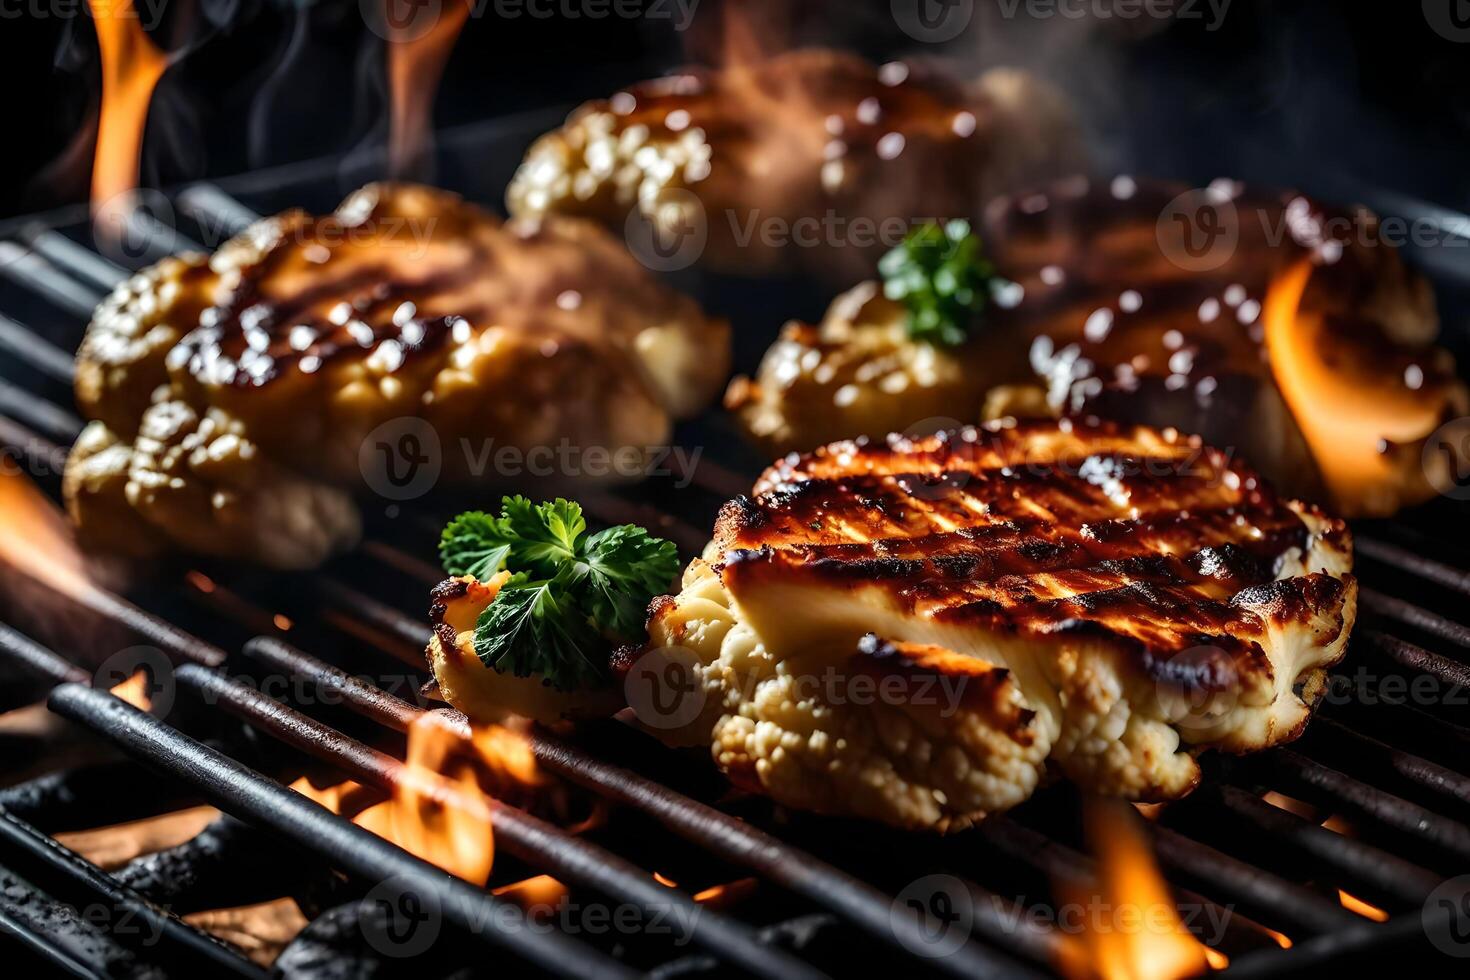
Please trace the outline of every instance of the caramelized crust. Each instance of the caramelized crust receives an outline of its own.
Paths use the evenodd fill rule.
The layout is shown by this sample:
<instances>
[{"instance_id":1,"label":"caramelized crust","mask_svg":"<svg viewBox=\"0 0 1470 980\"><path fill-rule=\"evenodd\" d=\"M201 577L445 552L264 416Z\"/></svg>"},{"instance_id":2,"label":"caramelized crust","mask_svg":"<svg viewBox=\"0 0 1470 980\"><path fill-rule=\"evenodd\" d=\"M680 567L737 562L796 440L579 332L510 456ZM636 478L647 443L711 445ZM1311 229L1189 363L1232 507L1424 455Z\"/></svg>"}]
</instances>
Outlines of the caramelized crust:
<instances>
[{"instance_id":1,"label":"caramelized crust","mask_svg":"<svg viewBox=\"0 0 1470 980\"><path fill-rule=\"evenodd\" d=\"M570 218L506 222L450 193L412 185L378 183L355 192L334 212L316 217L296 210L259 221L208 257L169 258L126 282L99 307L78 353L77 394L82 409L102 426L71 459L65 494L85 538L102 545L125 542L134 551L171 544L291 568L311 567L355 542L359 519L349 491L373 477L386 449L407 458L409 479L422 470L450 483L497 476L491 455L516 448L526 470L539 450L551 461L563 446L633 460L668 441L673 422L703 408L726 378L729 341L726 323L706 318L694 302L666 287L599 226Z\"/></svg>"},{"instance_id":2,"label":"caramelized crust","mask_svg":"<svg viewBox=\"0 0 1470 980\"><path fill-rule=\"evenodd\" d=\"M1042 177L1071 171L1082 159L1074 120L1059 94L1018 71L991 70L970 86L958 85L916 64L897 62L878 68L856 55L825 49L804 49L718 71L691 71L630 87L608 99L588 102L531 147L507 192L508 209L515 215L577 214L621 229L632 211L673 232L696 221L706 235L701 260L722 269L745 273L798 267L836 282L851 282L916 219L973 215L996 194ZM688 213L691 194L702 213Z\"/></svg>"},{"instance_id":3,"label":"caramelized crust","mask_svg":"<svg viewBox=\"0 0 1470 980\"><path fill-rule=\"evenodd\" d=\"M986 425L924 437L838 443L780 461L720 513L707 555L687 571L682 592L651 607L650 648L692 651L705 700L698 718L663 736L677 745L711 739L716 760L732 777L793 806L865 816L904 826L955 829L1026 799L1048 766L1096 792L1143 800L1174 799L1192 790L1200 775L1194 756L1206 747L1245 753L1289 740L1301 733L1329 668L1343 653L1357 609L1350 536L1345 523L1303 503L1280 498L1248 468L1191 437L1110 423L1061 421ZM896 699L856 703L844 685L813 684L834 673L886 679ZM964 694L943 705L910 697L918 679L952 682Z\"/></svg>"},{"instance_id":4,"label":"caramelized crust","mask_svg":"<svg viewBox=\"0 0 1470 980\"><path fill-rule=\"evenodd\" d=\"M979 228L984 247L1008 285L997 289L972 340L958 348L938 348L908 339L905 312L868 281L837 298L819 325L788 324L753 378L736 378L725 398L751 438L774 453L806 449L841 438L912 432L996 417L1100 416L1131 424L1180 428L1246 456L1284 492L1330 503L1347 514L1388 514L1435 494L1421 464L1423 442L1445 419L1463 415L1470 400L1448 353L1432 344L1438 325L1429 284L1406 267L1370 212L1360 208L1332 209L1295 192L1260 193L1220 180L1196 198L1183 198L1181 218L1206 199L1214 202L1224 234L1217 251L1195 259L1169 236L1181 226L1166 219L1183 186L1121 177L1106 182L1073 177L992 201ZM1311 274L1297 311L1287 310L1290 358L1267 343L1271 288L1308 262ZM1288 400L1294 374L1316 374L1335 382L1336 390ZM1327 414L1341 421L1332 438L1311 440L1311 405L1336 401ZM1351 465L1326 447L1353 444Z\"/></svg>"},{"instance_id":5,"label":"caramelized crust","mask_svg":"<svg viewBox=\"0 0 1470 980\"><path fill-rule=\"evenodd\" d=\"M917 439L893 437L884 444L840 443L777 463L758 480L755 496L727 503L716 524L715 539L727 585L734 590L784 582L883 589L901 613L1028 637L1075 633L1126 640L1151 662L1207 641L1227 647L1250 666L1266 629L1250 590L1269 589L1277 625L1306 618L1321 605L1340 604L1349 584L1341 579L1308 576L1277 582L1281 572L1310 552L1334 555L1333 568L1345 567L1351 546L1348 528L1307 505L1281 500L1246 467L1188 437L1108 424L1032 422L961 430Z\"/></svg>"}]
</instances>

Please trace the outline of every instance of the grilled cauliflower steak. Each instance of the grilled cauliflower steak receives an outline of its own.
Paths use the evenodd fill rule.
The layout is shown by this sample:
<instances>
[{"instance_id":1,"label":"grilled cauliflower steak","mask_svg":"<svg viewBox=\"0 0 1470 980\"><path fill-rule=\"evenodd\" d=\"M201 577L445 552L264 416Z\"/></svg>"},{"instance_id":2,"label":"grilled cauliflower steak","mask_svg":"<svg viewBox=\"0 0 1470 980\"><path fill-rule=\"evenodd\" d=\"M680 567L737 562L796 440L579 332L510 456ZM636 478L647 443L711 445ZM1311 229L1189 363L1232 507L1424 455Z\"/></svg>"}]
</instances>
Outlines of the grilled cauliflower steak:
<instances>
[{"instance_id":1,"label":"grilled cauliflower steak","mask_svg":"<svg viewBox=\"0 0 1470 980\"><path fill-rule=\"evenodd\" d=\"M202 415L184 401L165 399L147 409L133 443L123 443L98 420L88 424L75 447L65 475L63 491L72 514L92 545L136 557L152 557L171 543L197 554L238 558L280 569L309 569L355 544L360 534L360 516L350 494L336 487L303 477L270 461L243 433L243 427L220 410L212 408Z\"/></svg>"},{"instance_id":2,"label":"grilled cauliflower steak","mask_svg":"<svg viewBox=\"0 0 1470 980\"><path fill-rule=\"evenodd\" d=\"M1296 738L1324 688L1326 669L1341 658L1357 609L1346 524L1304 503L1282 500L1248 468L1174 431L1064 421L993 425L878 443L846 442L784 460L765 473L750 496L726 504L705 557L689 566L679 595L656 601L651 613L649 651L680 651L694 666L701 713L679 727L655 716L644 720L675 744L711 744L715 761L734 778L792 806L867 817L906 827L956 829L1027 798L1048 769L1099 792L1140 800L1177 799L1196 785L1200 750L1253 751ZM855 678L874 673L901 679L874 687L861 699ZM944 697L946 679L960 696Z\"/></svg>"},{"instance_id":3,"label":"grilled cauliflower steak","mask_svg":"<svg viewBox=\"0 0 1470 980\"><path fill-rule=\"evenodd\" d=\"M484 583L467 576L447 580L434 589L430 617L433 630L426 657L442 698L477 720L499 719L511 713L549 724L565 719L605 716L617 711L621 698L615 691L559 691L534 676L521 677L496 671L483 663L476 654L473 641L477 620L512 575L504 570Z\"/></svg>"},{"instance_id":4,"label":"grilled cauliflower steak","mask_svg":"<svg viewBox=\"0 0 1470 980\"><path fill-rule=\"evenodd\" d=\"M78 400L106 428L69 462L68 503L84 537L98 544L152 541L215 554L239 554L284 567L306 567L353 543L357 519L345 490L363 482L364 448L380 425L421 419L438 439L443 480L464 481L483 474L483 446L530 451L560 443L616 451L666 444L674 420L695 412L716 393L728 368L728 327L654 279L616 240L591 223L566 218L504 222L451 194L416 185L366 186L325 217L293 211L261 220L209 257L170 258L121 286L100 308L78 353ZM167 432L163 457L149 448L149 422ZM269 517L277 529L255 526L261 541L251 544L247 526ZM327 524L316 533L303 530L325 516Z\"/></svg>"},{"instance_id":5,"label":"grilled cauliflower steak","mask_svg":"<svg viewBox=\"0 0 1470 980\"><path fill-rule=\"evenodd\" d=\"M905 336L906 312L867 283L835 301L820 326L788 325L752 379L736 378L725 398L751 439L774 453L802 450L838 439L910 431L937 417L966 422L995 417L1101 416L1132 424L1181 428L1215 444L1235 446L1286 492L1326 500L1348 515L1383 515L1427 499L1436 491L1420 465L1424 440L1446 419L1465 414L1470 400L1448 353L1432 344L1439 325L1427 282L1406 268L1394 249L1377 240L1377 219L1362 209L1334 210L1295 194L1253 194L1230 182L1218 182L1206 193L1236 233L1234 248L1193 260L1160 219L1182 187L1123 178L1101 183L1075 178L996 200L986 211L980 238L1006 285L989 306L970 340L958 348L935 348ZM1317 393L1288 402L1296 375L1325 372L1352 375L1355 442L1367 458L1381 442L1387 451L1346 474L1327 448L1341 438L1312 440L1311 407L1349 399ZM1299 306L1281 311L1296 357L1282 356L1266 325L1270 289L1308 261L1313 269ZM1290 325L1321 322L1314 331Z\"/></svg>"},{"instance_id":6,"label":"grilled cauliflower steak","mask_svg":"<svg viewBox=\"0 0 1470 980\"><path fill-rule=\"evenodd\" d=\"M705 235L701 260L718 269L748 273L797 266L840 283L862 275L882 246L876 239L888 223L904 227L917 217L975 214L984 201L1025 181L1066 172L1082 159L1075 125L1060 96L1023 73L996 69L965 88L901 62L877 68L853 54L808 48L721 71L686 73L636 86L578 108L564 125L533 144L507 191L507 206L513 215L576 214L622 229L631 212L648 219L664 241L689 231ZM808 237L824 238L825 248L812 248Z\"/></svg>"}]
</instances>

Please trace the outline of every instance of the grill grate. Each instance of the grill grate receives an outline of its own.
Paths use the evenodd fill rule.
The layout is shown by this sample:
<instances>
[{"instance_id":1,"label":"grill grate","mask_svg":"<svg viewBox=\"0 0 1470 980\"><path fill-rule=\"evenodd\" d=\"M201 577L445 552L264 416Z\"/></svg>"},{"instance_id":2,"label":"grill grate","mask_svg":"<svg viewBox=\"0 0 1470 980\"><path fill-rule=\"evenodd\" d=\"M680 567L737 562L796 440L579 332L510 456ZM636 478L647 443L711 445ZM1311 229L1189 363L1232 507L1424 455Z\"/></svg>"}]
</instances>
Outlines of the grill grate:
<instances>
[{"instance_id":1,"label":"grill grate","mask_svg":"<svg viewBox=\"0 0 1470 980\"><path fill-rule=\"evenodd\" d=\"M55 685L50 707L234 816L271 831L364 882L408 881L439 902L447 922L550 973L581 976L746 974L794 978L889 962L920 972L1013 977L1045 976L1056 957L1059 933L1026 917L1021 902L1047 902L1050 882L1086 873L1092 862L1076 848L1075 799L1061 786L962 838L936 841L865 826L852 834L798 814L783 824L755 799L712 805L709 773L614 722L574 741L537 733L532 743L540 766L616 806L615 826L598 835L574 835L513 807L495 806L496 841L524 867L643 910L679 908L698 954L673 941L612 943L514 924L520 908L443 873L298 795L242 760L254 743L209 744L88 686L89 672L1 623L0 656ZM1328 705L1299 744L1246 759L1211 759L1203 786L1147 830L1179 902L1224 918L1231 976L1272 976L1425 946L1424 902L1445 880L1470 870L1470 778L1465 769L1467 732L1449 706L1367 705L1351 700ZM185 699L221 708L256 732L362 783L389 789L402 766L387 750L425 709L363 679L362 662L421 666L428 626L398 607L419 604L437 569L397 541L431 539L433 516L406 513L384 521L352 560L290 584L201 563L171 593L135 601L96 587L75 601L169 654ZM0 270L20 288L0 294L0 347L23 367L0 379L0 444L55 475L81 423L66 405L72 369L68 348L103 289L127 273L83 244L85 231L30 223L0 250ZM1406 678L1427 677L1451 692L1467 689L1470 628L1438 611L1470 594L1470 573L1401 541L1409 531L1392 524L1359 532L1363 618L1346 665L1366 662ZM205 965L233 975L260 976L253 964L57 844L24 818L44 823L85 795L64 778L48 777L0 796L0 865L29 861L57 879L155 918L165 940L145 955L164 966ZM674 500L666 488L588 494L583 502L596 521L648 523L694 552L717 502L747 487L741 459L697 466L689 494ZM952 871L975 910L971 937L952 955L930 959L911 956L928 945L920 920L893 913L895 892L928 869ZM665 848L688 861L758 877L771 908L714 910L654 881L646 857ZM211 243L253 215L220 187L194 187L175 198L180 216ZM253 667L298 680L344 709L318 712L268 696L247 682ZM52 965L89 975L99 970L10 916L0 915L0 931ZM1353 821L1359 835L1346 836L1281 806L1268 790ZM1364 897L1392 913L1381 924L1350 911L1335 899L1335 888ZM298 647L281 642L271 610L288 613ZM188 227L168 233L167 248L188 240ZM153 242L134 261L139 265L165 250ZM321 176L306 174L301 187L320 192ZM729 442L703 428L703 445ZM1272 929L1293 937L1284 949ZM26 322L62 327L36 332Z\"/></svg>"}]
</instances>

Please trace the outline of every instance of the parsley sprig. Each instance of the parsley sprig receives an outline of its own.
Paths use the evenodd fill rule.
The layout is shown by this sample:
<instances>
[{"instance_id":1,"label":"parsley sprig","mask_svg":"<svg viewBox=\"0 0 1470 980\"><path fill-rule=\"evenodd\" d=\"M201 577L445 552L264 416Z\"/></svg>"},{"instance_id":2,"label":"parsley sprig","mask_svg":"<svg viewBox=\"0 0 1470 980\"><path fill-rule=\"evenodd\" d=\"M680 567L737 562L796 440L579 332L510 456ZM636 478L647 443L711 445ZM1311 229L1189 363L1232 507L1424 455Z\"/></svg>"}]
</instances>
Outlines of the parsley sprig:
<instances>
[{"instance_id":1,"label":"parsley sprig","mask_svg":"<svg viewBox=\"0 0 1470 980\"><path fill-rule=\"evenodd\" d=\"M995 268L983 255L980 242L967 221L956 219L941 225L930 222L913 229L903 242L884 255L879 263L886 297L902 303L909 313L908 333L913 340L956 347L964 343L988 300Z\"/></svg>"},{"instance_id":2,"label":"parsley sprig","mask_svg":"<svg viewBox=\"0 0 1470 980\"><path fill-rule=\"evenodd\" d=\"M498 672L540 677L550 686L563 691L604 687L609 681L606 651L611 644L635 641L643 633L648 602L670 585L679 567L676 546L634 525L621 525L590 535L579 504L559 498L539 505L519 496L504 498L498 516L479 511L463 513L450 522L441 536L440 553L446 573L486 579L505 567L514 573L477 621L473 648L482 662Z\"/></svg>"}]
</instances>

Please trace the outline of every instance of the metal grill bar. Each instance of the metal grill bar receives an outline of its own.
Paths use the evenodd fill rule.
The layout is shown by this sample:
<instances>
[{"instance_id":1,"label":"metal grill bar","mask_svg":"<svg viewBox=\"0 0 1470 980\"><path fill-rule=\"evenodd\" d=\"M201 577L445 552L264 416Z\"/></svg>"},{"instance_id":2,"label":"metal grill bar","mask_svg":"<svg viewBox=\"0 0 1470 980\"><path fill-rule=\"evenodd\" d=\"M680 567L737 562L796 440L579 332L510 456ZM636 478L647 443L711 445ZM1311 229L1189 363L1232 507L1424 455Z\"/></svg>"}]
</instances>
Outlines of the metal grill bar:
<instances>
[{"instance_id":1,"label":"metal grill bar","mask_svg":"<svg viewBox=\"0 0 1470 980\"><path fill-rule=\"evenodd\" d=\"M1359 599L1361 607L1377 615L1389 618L1431 635L1455 644L1470 651L1470 628L1399 598L1387 595L1367 587L1360 587Z\"/></svg>"},{"instance_id":2,"label":"metal grill bar","mask_svg":"<svg viewBox=\"0 0 1470 980\"><path fill-rule=\"evenodd\" d=\"M751 868L770 880L840 914L881 937L886 936L909 949L924 939L920 933L907 934L907 918L892 916L892 900L869 885L741 821L631 771L602 762L538 730L529 735L537 761L551 771L611 801L638 809L701 847L730 862ZM245 654L290 676L305 677L322 689L341 695L348 707L391 728L404 732L425 711L273 638L257 638L246 645ZM982 915L977 925L983 938L1000 938L1030 950L1035 958L1046 957L1054 947L1053 937L1038 930ZM987 913L994 907L989 894L975 905ZM984 963L960 963L958 971L975 969ZM468 724L458 712L444 712L456 716L462 727Z\"/></svg>"},{"instance_id":3,"label":"metal grill bar","mask_svg":"<svg viewBox=\"0 0 1470 980\"><path fill-rule=\"evenodd\" d=\"M33 226L23 230L19 237L25 245L57 267L66 271L100 289L109 291L129 274L127 270L60 233L41 226Z\"/></svg>"},{"instance_id":4,"label":"metal grill bar","mask_svg":"<svg viewBox=\"0 0 1470 980\"><path fill-rule=\"evenodd\" d=\"M42 341L37 335L15 320L0 314L0 346L30 364L48 377L70 384L74 377L75 371L73 357L58 347Z\"/></svg>"},{"instance_id":5,"label":"metal grill bar","mask_svg":"<svg viewBox=\"0 0 1470 980\"><path fill-rule=\"evenodd\" d=\"M1394 569L1399 570L1466 596L1470 596L1470 572L1415 553L1401 546L1374 537L1358 534L1354 540L1355 551L1361 556Z\"/></svg>"},{"instance_id":6,"label":"metal grill bar","mask_svg":"<svg viewBox=\"0 0 1470 980\"><path fill-rule=\"evenodd\" d=\"M1470 863L1470 828L1307 758L1289 748L1280 748L1264 757L1265 763L1286 779L1288 785L1308 791L1311 796L1328 799L1339 809L1366 816L1384 825L1428 843L1466 863Z\"/></svg>"},{"instance_id":7,"label":"metal grill bar","mask_svg":"<svg viewBox=\"0 0 1470 980\"><path fill-rule=\"evenodd\" d=\"M1371 629L1363 629L1354 633L1354 641L1386 657L1409 670L1433 676L1453 688L1470 689L1470 666L1432 652L1395 636Z\"/></svg>"},{"instance_id":8,"label":"metal grill bar","mask_svg":"<svg viewBox=\"0 0 1470 980\"><path fill-rule=\"evenodd\" d=\"M1206 806L1215 804L1264 832L1270 844L1289 848L1297 857L1308 857L1372 887L1379 894L1392 896L1406 905L1421 905L1442 878L1406 860L1359 841L1342 836L1269 803L1250 791L1237 786L1205 784L1196 790L1195 805Z\"/></svg>"},{"instance_id":9,"label":"metal grill bar","mask_svg":"<svg viewBox=\"0 0 1470 980\"><path fill-rule=\"evenodd\" d=\"M1162 863L1178 870L1207 887L1219 889L1223 895L1246 906L1248 914L1265 912L1269 918L1283 919L1295 933L1319 934L1357 928L1364 924L1361 918L1312 891L1218 851L1167 827L1149 824L1155 852Z\"/></svg>"},{"instance_id":10,"label":"metal grill bar","mask_svg":"<svg viewBox=\"0 0 1470 980\"><path fill-rule=\"evenodd\" d=\"M1329 733L1349 746L1357 758L1374 762L1397 773L1417 785L1470 806L1470 778L1434 762L1395 748L1379 740L1354 730L1331 718L1324 717L1313 720L1317 732Z\"/></svg>"},{"instance_id":11,"label":"metal grill bar","mask_svg":"<svg viewBox=\"0 0 1470 980\"><path fill-rule=\"evenodd\" d=\"M161 941L147 952L166 966L241 977L264 978L266 973L231 948L186 924L134 891L119 884L102 870L0 807L0 845L29 865L18 870L34 878L29 868L38 867L62 879L69 889L89 902L103 903L114 913L147 927L147 932ZM142 932L133 934L141 940Z\"/></svg>"},{"instance_id":12,"label":"metal grill bar","mask_svg":"<svg viewBox=\"0 0 1470 980\"><path fill-rule=\"evenodd\" d=\"M6 659L55 684L71 682L84 683L91 679L87 673L8 625L0 622L0 652Z\"/></svg>"},{"instance_id":13,"label":"metal grill bar","mask_svg":"<svg viewBox=\"0 0 1470 980\"><path fill-rule=\"evenodd\" d=\"M890 916L888 896L755 828L637 774L590 757L549 737L537 736L534 749L541 764L611 800L638 808L711 853L751 868L885 938L907 920ZM1310 892L1168 828L1154 826L1154 843L1165 865L1203 885L1319 937L1288 951L1252 953L1239 957L1231 971L1245 976L1291 969L1294 964L1323 962L1402 927L1402 919L1377 928ZM1268 803L1246 785L1206 784L1193 803L1206 803L1212 793L1224 812L1266 831L1271 844L1289 846L1378 892L1409 903L1420 901L1441 877L1360 841L1339 836ZM89 316L99 287L108 288L127 272L62 236L42 230L24 235L30 250L0 242L0 259L19 260L7 272L63 308ZM1304 752L1276 753L1264 767L1290 784L1307 785L1334 802L1406 833L1423 813L1435 819L1437 845L1458 856L1464 854L1466 827L1323 764ZM283 644L258 639L247 646L246 654L344 694L349 707L389 728L402 730L423 711ZM324 575L316 582L322 596L345 613L331 619L340 628L360 636L360 622L380 632L369 635L370 642L419 667L427 626ZM66 452L4 416L15 415L65 442L81 422L57 406L10 386L0 389L0 437L57 471ZM1321 718L1317 724L1418 785L1463 801L1467 777ZM1467 666L1386 632L1359 628L1354 642L1406 668L1454 684L1470 679ZM1357 549L1366 560L1470 596L1470 574L1361 533ZM1364 610L1470 650L1470 628L1395 597L1364 589ZM599 492L589 501L589 512L608 523L654 523L692 551L704 543L700 530L649 507ZM217 189L204 184L180 194L177 204L207 231L236 232L256 215ZM0 344L55 381L71 379L71 356L13 321L0 320ZM224 653L106 592L99 610L134 627L174 632L165 648L216 667ZM58 658L48 664L25 638L0 632L0 652L55 680L78 678L79 671ZM724 499L746 490L748 480L702 461L693 476L695 485ZM410 575L432 581L438 570L383 544L369 541L363 552ZM1054 937L1046 933L1022 937L977 921L976 932L1039 959ZM1001 835L1018 833L1037 846L1082 857L1009 819L991 824ZM198 686L238 685L219 674L187 666L180 673ZM1445 720L1414 711L1424 727L1458 732ZM272 700L322 733L348 739ZM1036 868L1038 859L1022 847L1016 856ZM170 229L170 249L187 240ZM984 969L982 958L956 971ZM269 714L276 709L252 703L251 710ZM240 609L224 610L238 620Z\"/></svg>"},{"instance_id":14,"label":"metal grill bar","mask_svg":"<svg viewBox=\"0 0 1470 980\"><path fill-rule=\"evenodd\" d=\"M49 936L41 934L15 919L3 910L0 910L0 936L8 937L39 960L61 973L82 980L110 980L107 974L78 959Z\"/></svg>"},{"instance_id":15,"label":"metal grill bar","mask_svg":"<svg viewBox=\"0 0 1470 980\"><path fill-rule=\"evenodd\" d=\"M553 875L638 905L651 917L670 906L676 906L692 927L692 938L726 960L764 977L818 978L824 974L778 949L761 945L747 928L695 904L686 894L660 885L647 873L603 848L568 834L527 813L484 796L494 825L497 844ZM176 673L179 681L197 690L210 704L220 704L255 727L322 760L344 768L356 778L390 791L405 781L404 764L221 674L186 665Z\"/></svg>"},{"instance_id":16,"label":"metal grill bar","mask_svg":"<svg viewBox=\"0 0 1470 980\"><path fill-rule=\"evenodd\" d=\"M153 768L178 776L222 810L274 830L301 846L322 854L338 866L371 881L392 881L406 892L438 898L440 914L475 938L501 948L550 973L566 977L631 978L637 974L611 958L558 932L529 928L521 909L453 876L341 818L309 800L110 695L71 683L54 690L48 703L60 715L92 729ZM504 923L519 923L519 927L505 928Z\"/></svg>"},{"instance_id":17,"label":"metal grill bar","mask_svg":"<svg viewBox=\"0 0 1470 980\"><path fill-rule=\"evenodd\" d=\"M0 241L0 273L26 288L40 293L48 300L67 312L85 320L89 318L104 295L95 288L78 283L35 253L13 242Z\"/></svg>"}]
</instances>

